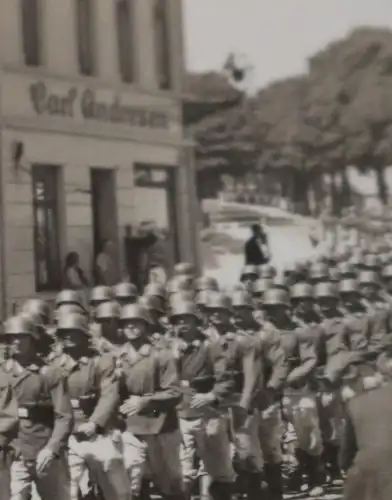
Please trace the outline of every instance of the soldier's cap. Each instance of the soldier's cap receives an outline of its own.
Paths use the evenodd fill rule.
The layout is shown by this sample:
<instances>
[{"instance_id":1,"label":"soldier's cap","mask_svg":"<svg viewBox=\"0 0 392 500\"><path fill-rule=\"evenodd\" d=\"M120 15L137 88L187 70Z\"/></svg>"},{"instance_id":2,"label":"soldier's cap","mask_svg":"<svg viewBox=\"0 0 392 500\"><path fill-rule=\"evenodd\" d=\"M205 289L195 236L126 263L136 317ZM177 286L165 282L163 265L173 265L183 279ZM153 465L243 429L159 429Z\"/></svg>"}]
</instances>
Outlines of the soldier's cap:
<instances>
[{"instance_id":1,"label":"soldier's cap","mask_svg":"<svg viewBox=\"0 0 392 500\"><path fill-rule=\"evenodd\" d=\"M172 308L170 314L170 320L173 322L180 317L187 316L191 316L195 318L200 322L201 320L195 303L188 301L178 301Z\"/></svg>"},{"instance_id":2,"label":"soldier's cap","mask_svg":"<svg viewBox=\"0 0 392 500\"><path fill-rule=\"evenodd\" d=\"M200 306L205 306L208 302L210 294L214 292L211 290L202 290L198 292L195 298L195 303Z\"/></svg>"},{"instance_id":3,"label":"soldier's cap","mask_svg":"<svg viewBox=\"0 0 392 500\"><path fill-rule=\"evenodd\" d=\"M382 273L383 278L392 278L392 264L389 264L383 268Z\"/></svg>"},{"instance_id":4,"label":"soldier's cap","mask_svg":"<svg viewBox=\"0 0 392 500\"><path fill-rule=\"evenodd\" d=\"M7 336L28 335L37 340L39 340L40 336L34 323L30 317L26 315L21 314L21 315L12 316L6 320L3 326L3 333Z\"/></svg>"},{"instance_id":5,"label":"soldier's cap","mask_svg":"<svg viewBox=\"0 0 392 500\"><path fill-rule=\"evenodd\" d=\"M60 336L67 332L73 331L82 333L87 336L90 336L89 325L86 317L80 314L74 314L60 314L57 320L56 334Z\"/></svg>"},{"instance_id":6,"label":"soldier's cap","mask_svg":"<svg viewBox=\"0 0 392 500\"><path fill-rule=\"evenodd\" d=\"M171 278L167 284L167 290L169 294L171 294L185 290L188 290L193 288L193 278L187 275L179 275L172 278Z\"/></svg>"},{"instance_id":7,"label":"soldier's cap","mask_svg":"<svg viewBox=\"0 0 392 500\"><path fill-rule=\"evenodd\" d=\"M165 286L159 283L150 283L145 287L144 294L144 295L149 296L155 296L159 297L164 300L168 299L167 298L167 292Z\"/></svg>"},{"instance_id":8,"label":"soldier's cap","mask_svg":"<svg viewBox=\"0 0 392 500\"><path fill-rule=\"evenodd\" d=\"M22 308L22 312L27 313L33 314L34 316L38 316L42 318L44 317L48 318L50 314L50 306L45 300L37 298L33 298L28 300L24 303Z\"/></svg>"},{"instance_id":9,"label":"soldier's cap","mask_svg":"<svg viewBox=\"0 0 392 500\"><path fill-rule=\"evenodd\" d=\"M251 294L245 290L238 290L234 292L233 292L231 296L231 304L233 308L243 308L254 309L254 307L253 298Z\"/></svg>"},{"instance_id":10,"label":"soldier's cap","mask_svg":"<svg viewBox=\"0 0 392 500\"><path fill-rule=\"evenodd\" d=\"M372 270L367 270L360 272L360 273L358 277L358 281L360 285L374 285L380 287L381 285L378 273Z\"/></svg>"},{"instance_id":11,"label":"soldier's cap","mask_svg":"<svg viewBox=\"0 0 392 500\"><path fill-rule=\"evenodd\" d=\"M195 266L192 264L188 262L179 262L181 263L177 263L174 267L174 274L177 275L182 275L193 276L195 273Z\"/></svg>"},{"instance_id":12,"label":"soldier's cap","mask_svg":"<svg viewBox=\"0 0 392 500\"><path fill-rule=\"evenodd\" d=\"M127 282L122 282L117 284L113 287L114 291L115 298L120 299L124 299L135 298L138 296L138 292L137 287L133 283Z\"/></svg>"},{"instance_id":13,"label":"soldier's cap","mask_svg":"<svg viewBox=\"0 0 392 500\"><path fill-rule=\"evenodd\" d=\"M196 289L197 291L210 290L215 291L219 291L219 287L218 283L216 279L210 276L200 276L196 281Z\"/></svg>"},{"instance_id":14,"label":"soldier's cap","mask_svg":"<svg viewBox=\"0 0 392 500\"><path fill-rule=\"evenodd\" d=\"M259 277L259 267L256 265L245 265L241 270L240 276L241 280L247 277Z\"/></svg>"},{"instance_id":15,"label":"soldier's cap","mask_svg":"<svg viewBox=\"0 0 392 500\"><path fill-rule=\"evenodd\" d=\"M318 283L315 287L315 297L318 299L328 298L332 298L336 300L340 299L339 298L338 290L336 284L331 282L325 282L323 283Z\"/></svg>"},{"instance_id":16,"label":"soldier's cap","mask_svg":"<svg viewBox=\"0 0 392 500\"><path fill-rule=\"evenodd\" d=\"M120 315L121 309L120 305L116 302L112 300L113 301L104 302L98 305L95 313L95 317L97 320L114 319L119 319Z\"/></svg>"},{"instance_id":17,"label":"soldier's cap","mask_svg":"<svg viewBox=\"0 0 392 500\"><path fill-rule=\"evenodd\" d=\"M355 279L349 278L351 279L346 279L342 280L339 284L339 293L342 294L356 293L359 294L359 285L357 280Z\"/></svg>"},{"instance_id":18,"label":"soldier's cap","mask_svg":"<svg viewBox=\"0 0 392 500\"><path fill-rule=\"evenodd\" d=\"M154 295L144 295L140 297L139 296L138 304L147 309L150 310L158 312L162 314L166 313L158 296Z\"/></svg>"},{"instance_id":19,"label":"soldier's cap","mask_svg":"<svg viewBox=\"0 0 392 500\"><path fill-rule=\"evenodd\" d=\"M276 275L273 279L273 287L283 289L287 291L289 290L289 281L287 277L287 276L280 274L278 275Z\"/></svg>"},{"instance_id":20,"label":"soldier's cap","mask_svg":"<svg viewBox=\"0 0 392 500\"><path fill-rule=\"evenodd\" d=\"M264 294L267 290L273 286L273 280L270 278L261 278L257 280L256 281L253 286L253 295L260 295Z\"/></svg>"},{"instance_id":21,"label":"soldier's cap","mask_svg":"<svg viewBox=\"0 0 392 500\"><path fill-rule=\"evenodd\" d=\"M122 308L120 316L120 322L125 325L126 324L131 323L135 321L144 321L147 325L151 326L153 323L152 319L148 310L144 307L139 304L128 304Z\"/></svg>"},{"instance_id":22,"label":"soldier's cap","mask_svg":"<svg viewBox=\"0 0 392 500\"><path fill-rule=\"evenodd\" d=\"M270 264L264 264L259 267L259 277L262 278L268 278L272 279L275 277L276 273L277 272L275 267Z\"/></svg>"},{"instance_id":23,"label":"soldier's cap","mask_svg":"<svg viewBox=\"0 0 392 500\"><path fill-rule=\"evenodd\" d=\"M226 295L222 293L218 292L211 292L208 303L204 306L208 310L220 310L224 311L231 312L232 308L231 307L231 303L230 298Z\"/></svg>"},{"instance_id":24,"label":"soldier's cap","mask_svg":"<svg viewBox=\"0 0 392 500\"><path fill-rule=\"evenodd\" d=\"M282 289L276 288L271 288L265 292L263 299L263 307L279 306L283 306L289 308L290 306L289 296L288 292Z\"/></svg>"},{"instance_id":25,"label":"soldier's cap","mask_svg":"<svg viewBox=\"0 0 392 500\"><path fill-rule=\"evenodd\" d=\"M306 282L301 282L303 283L297 283L291 287L290 292L290 296L292 300L301 299L313 299L314 297L314 287L310 284Z\"/></svg>"},{"instance_id":26,"label":"soldier's cap","mask_svg":"<svg viewBox=\"0 0 392 500\"><path fill-rule=\"evenodd\" d=\"M112 288L108 286L101 285L93 288L91 292L90 299L90 303L95 304L107 301L111 301L114 297L114 293Z\"/></svg>"},{"instance_id":27,"label":"soldier's cap","mask_svg":"<svg viewBox=\"0 0 392 500\"><path fill-rule=\"evenodd\" d=\"M86 309L84 305L84 300L82 295L79 291L66 289L58 293L55 300L55 307L57 308L65 304L73 304L78 305L81 309L85 311Z\"/></svg>"}]
</instances>

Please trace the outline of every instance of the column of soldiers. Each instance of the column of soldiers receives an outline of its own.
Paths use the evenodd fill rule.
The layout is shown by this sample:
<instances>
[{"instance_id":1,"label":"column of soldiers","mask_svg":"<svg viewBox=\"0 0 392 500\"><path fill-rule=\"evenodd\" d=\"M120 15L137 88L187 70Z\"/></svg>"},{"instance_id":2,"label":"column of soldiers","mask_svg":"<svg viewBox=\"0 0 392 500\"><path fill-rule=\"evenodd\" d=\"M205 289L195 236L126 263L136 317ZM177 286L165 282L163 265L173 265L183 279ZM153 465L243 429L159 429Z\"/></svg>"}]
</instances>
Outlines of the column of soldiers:
<instances>
[{"instance_id":1,"label":"column of soldiers","mask_svg":"<svg viewBox=\"0 0 392 500\"><path fill-rule=\"evenodd\" d=\"M343 254L326 255L312 262L300 262L278 274L273 266L245 266L235 289L224 293L212 277L196 277L192 264L178 263L167 286L149 283L141 297L132 283L121 283L112 288L100 286L92 290L88 307L77 292L65 289L57 295L54 312L44 300L28 299L19 314L6 320L1 331L2 359L0 366L0 500L27 500L36 494L41 500L95 498L106 500L150 499L152 484L166 500L190 500L197 482L199 496L216 500L230 500L239 487L249 500L281 500L285 488L319 498L330 484L341 484L346 477L346 497L360 499L362 473L350 474L358 443L354 439L357 421L369 423L371 430L392 419L392 401L387 415L372 405L373 414L367 421L361 398L387 389L391 372L392 296L392 253L382 245L370 250L351 249ZM292 467L286 472L282 466L289 451ZM376 443L386 440L392 449L392 437L384 434Z\"/></svg>"}]
</instances>

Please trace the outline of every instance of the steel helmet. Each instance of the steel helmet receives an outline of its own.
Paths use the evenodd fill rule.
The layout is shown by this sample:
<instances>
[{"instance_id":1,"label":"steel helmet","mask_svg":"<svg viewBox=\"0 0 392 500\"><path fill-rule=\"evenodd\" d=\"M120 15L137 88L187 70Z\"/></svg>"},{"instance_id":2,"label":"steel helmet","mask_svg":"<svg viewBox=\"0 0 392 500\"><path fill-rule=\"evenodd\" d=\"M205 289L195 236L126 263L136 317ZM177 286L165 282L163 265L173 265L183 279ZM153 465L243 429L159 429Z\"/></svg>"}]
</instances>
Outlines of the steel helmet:
<instances>
[{"instance_id":1,"label":"steel helmet","mask_svg":"<svg viewBox=\"0 0 392 500\"><path fill-rule=\"evenodd\" d=\"M283 272L286 277L288 277L295 273L296 271L296 266L294 262L290 262L284 266L284 268Z\"/></svg>"},{"instance_id":2,"label":"steel helmet","mask_svg":"<svg viewBox=\"0 0 392 500\"><path fill-rule=\"evenodd\" d=\"M88 336L89 336L89 327L88 322L86 317L81 314L65 314L67 315L60 314L57 321L57 326L56 330L57 334L62 334L62 332L71 330L80 332Z\"/></svg>"},{"instance_id":3,"label":"steel helmet","mask_svg":"<svg viewBox=\"0 0 392 500\"><path fill-rule=\"evenodd\" d=\"M196 295L195 302L198 306L205 306L209 300L210 294L214 292L210 290L202 290Z\"/></svg>"},{"instance_id":4,"label":"steel helmet","mask_svg":"<svg viewBox=\"0 0 392 500\"><path fill-rule=\"evenodd\" d=\"M254 283L253 290L253 294L256 295L260 295L264 294L267 290L273 286L273 281L272 279L260 278Z\"/></svg>"},{"instance_id":5,"label":"steel helmet","mask_svg":"<svg viewBox=\"0 0 392 500\"><path fill-rule=\"evenodd\" d=\"M310 269L310 279L313 280L317 280L322 279L329 278L329 267L326 263L322 262L317 262L312 265Z\"/></svg>"},{"instance_id":6,"label":"steel helmet","mask_svg":"<svg viewBox=\"0 0 392 500\"><path fill-rule=\"evenodd\" d=\"M141 306L149 310L155 311L164 314L165 312L159 299L159 297L152 295L144 295L139 298L138 303Z\"/></svg>"},{"instance_id":7,"label":"steel helmet","mask_svg":"<svg viewBox=\"0 0 392 500\"><path fill-rule=\"evenodd\" d=\"M32 318L25 314L9 317L5 322L3 327L3 331L5 335L29 335L38 341L39 337L39 334Z\"/></svg>"},{"instance_id":8,"label":"steel helmet","mask_svg":"<svg viewBox=\"0 0 392 500\"><path fill-rule=\"evenodd\" d=\"M329 278L331 282L338 283L340 280L340 274L338 270L335 267L331 267L329 271Z\"/></svg>"},{"instance_id":9,"label":"steel helmet","mask_svg":"<svg viewBox=\"0 0 392 500\"><path fill-rule=\"evenodd\" d=\"M306 299L313 299L314 297L314 289L312 285L308 283L304 282L300 283L298 283L292 286L290 290L290 293L291 299L297 300Z\"/></svg>"},{"instance_id":10,"label":"steel helmet","mask_svg":"<svg viewBox=\"0 0 392 500\"><path fill-rule=\"evenodd\" d=\"M241 280L248 276L251 276L257 278L259 277L259 270L258 266L254 265L246 265L241 269L240 278Z\"/></svg>"},{"instance_id":11,"label":"steel helmet","mask_svg":"<svg viewBox=\"0 0 392 500\"><path fill-rule=\"evenodd\" d=\"M287 291L277 288L271 288L266 291L263 298L263 305L267 307L271 306L282 305L280 306L290 307L289 295Z\"/></svg>"},{"instance_id":12,"label":"steel helmet","mask_svg":"<svg viewBox=\"0 0 392 500\"><path fill-rule=\"evenodd\" d=\"M86 312L80 308L81 307L75 304L62 304L56 309L55 314L55 319L57 319L60 315L75 314L79 314L86 315Z\"/></svg>"},{"instance_id":13,"label":"steel helmet","mask_svg":"<svg viewBox=\"0 0 392 500\"><path fill-rule=\"evenodd\" d=\"M200 320L196 305L195 303L187 301L177 301L175 305L174 304L171 310L170 317L171 321L172 320L181 316L187 316L189 315L194 317L198 320Z\"/></svg>"},{"instance_id":14,"label":"steel helmet","mask_svg":"<svg viewBox=\"0 0 392 500\"><path fill-rule=\"evenodd\" d=\"M382 276L385 278L392 278L392 264L388 264L390 265L385 266L382 271Z\"/></svg>"},{"instance_id":15,"label":"steel helmet","mask_svg":"<svg viewBox=\"0 0 392 500\"><path fill-rule=\"evenodd\" d=\"M93 304L97 304L99 303L113 300L114 297L114 293L111 287L107 286L100 285L93 288L91 292L90 299L90 303Z\"/></svg>"},{"instance_id":16,"label":"steel helmet","mask_svg":"<svg viewBox=\"0 0 392 500\"><path fill-rule=\"evenodd\" d=\"M230 298L226 295L222 293L218 292L211 292L208 303L206 304L206 308L209 309L216 309L225 310L231 312L231 303Z\"/></svg>"},{"instance_id":17,"label":"steel helmet","mask_svg":"<svg viewBox=\"0 0 392 500\"><path fill-rule=\"evenodd\" d=\"M361 255L353 255L350 259L349 261L352 266L357 267L362 266L363 258L363 256Z\"/></svg>"},{"instance_id":18,"label":"steel helmet","mask_svg":"<svg viewBox=\"0 0 392 500\"><path fill-rule=\"evenodd\" d=\"M354 293L359 293L359 285L357 280L352 278L350 279L345 279L340 282L339 287L339 293L343 295L343 294Z\"/></svg>"},{"instance_id":19,"label":"steel helmet","mask_svg":"<svg viewBox=\"0 0 392 500\"><path fill-rule=\"evenodd\" d=\"M96 310L95 316L97 320L114 319L119 319L120 316L121 308L118 303L114 301L109 301L111 302L104 302L98 305L97 309Z\"/></svg>"},{"instance_id":20,"label":"steel helmet","mask_svg":"<svg viewBox=\"0 0 392 500\"><path fill-rule=\"evenodd\" d=\"M365 256L363 262L363 266L368 269L375 270L377 270L380 266L380 262L378 256L373 254L370 254Z\"/></svg>"},{"instance_id":21,"label":"steel helmet","mask_svg":"<svg viewBox=\"0 0 392 500\"><path fill-rule=\"evenodd\" d=\"M83 298L80 292L73 290L65 289L58 293L55 300L55 304L56 308L57 308L65 304L75 304L79 306L83 310L85 310Z\"/></svg>"},{"instance_id":22,"label":"steel helmet","mask_svg":"<svg viewBox=\"0 0 392 500\"><path fill-rule=\"evenodd\" d=\"M150 283L145 287L144 291L144 295L149 296L155 296L161 298L162 300L166 300L167 298L167 292L165 286L159 283Z\"/></svg>"},{"instance_id":23,"label":"steel helmet","mask_svg":"<svg viewBox=\"0 0 392 500\"><path fill-rule=\"evenodd\" d=\"M125 323L131 322L134 320L139 320L143 321L149 325L152 325L152 319L147 309L139 304L128 304L122 308L120 315L120 319L121 323Z\"/></svg>"},{"instance_id":24,"label":"steel helmet","mask_svg":"<svg viewBox=\"0 0 392 500\"><path fill-rule=\"evenodd\" d=\"M289 281L287 277L287 276L280 274L278 275L276 275L273 279L273 287L278 288L284 289L285 290L289 290Z\"/></svg>"},{"instance_id":25,"label":"steel helmet","mask_svg":"<svg viewBox=\"0 0 392 500\"><path fill-rule=\"evenodd\" d=\"M276 273L276 268L270 264L265 264L260 266L259 275L260 278L268 279L272 279L275 277Z\"/></svg>"},{"instance_id":26,"label":"steel helmet","mask_svg":"<svg viewBox=\"0 0 392 500\"><path fill-rule=\"evenodd\" d=\"M132 299L136 299L138 295L138 291L136 286L132 283L128 282L121 282L114 286L114 294L116 299L123 300Z\"/></svg>"},{"instance_id":27,"label":"steel helmet","mask_svg":"<svg viewBox=\"0 0 392 500\"><path fill-rule=\"evenodd\" d=\"M326 282L324 283L320 283L315 286L315 295L316 299L327 298L331 298L338 299L338 290L336 284L331 282Z\"/></svg>"},{"instance_id":28,"label":"steel helmet","mask_svg":"<svg viewBox=\"0 0 392 500\"><path fill-rule=\"evenodd\" d=\"M49 305L44 299L30 299L25 302L22 308L22 312L34 315L41 318L46 317L48 318L50 314L50 309Z\"/></svg>"},{"instance_id":29,"label":"steel helmet","mask_svg":"<svg viewBox=\"0 0 392 500\"><path fill-rule=\"evenodd\" d=\"M192 288L192 278L186 275L177 275L179 276L175 276L169 281L167 285L167 289L169 294L172 294L186 290L188 290Z\"/></svg>"},{"instance_id":30,"label":"steel helmet","mask_svg":"<svg viewBox=\"0 0 392 500\"><path fill-rule=\"evenodd\" d=\"M207 290L218 291L219 289L218 283L216 279L210 276L202 276L197 279L196 284L196 288L198 291Z\"/></svg>"},{"instance_id":31,"label":"steel helmet","mask_svg":"<svg viewBox=\"0 0 392 500\"><path fill-rule=\"evenodd\" d=\"M369 284L380 286L379 278L378 273L372 270L367 270L361 272L358 277L358 282L360 285L364 285Z\"/></svg>"},{"instance_id":32,"label":"steel helmet","mask_svg":"<svg viewBox=\"0 0 392 500\"><path fill-rule=\"evenodd\" d=\"M252 309L254 308L254 307L252 295L249 292L241 290L239 290L234 292L231 296L232 308L244 307Z\"/></svg>"},{"instance_id":33,"label":"steel helmet","mask_svg":"<svg viewBox=\"0 0 392 500\"><path fill-rule=\"evenodd\" d=\"M177 263L174 267L174 275L178 276L181 275L193 276L195 273L195 266L192 264L188 262L179 262L181 263Z\"/></svg>"},{"instance_id":34,"label":"steel helmet","mask_svg":"<svg viewBox=\"0 0 392 500\"><path fill-rule=\"evenodd\" d=\"M338 269L341 277L344 278L355 278L357 274L355 267L351 262L342 262L338 265Z\"/></svg>"}]
</instances>

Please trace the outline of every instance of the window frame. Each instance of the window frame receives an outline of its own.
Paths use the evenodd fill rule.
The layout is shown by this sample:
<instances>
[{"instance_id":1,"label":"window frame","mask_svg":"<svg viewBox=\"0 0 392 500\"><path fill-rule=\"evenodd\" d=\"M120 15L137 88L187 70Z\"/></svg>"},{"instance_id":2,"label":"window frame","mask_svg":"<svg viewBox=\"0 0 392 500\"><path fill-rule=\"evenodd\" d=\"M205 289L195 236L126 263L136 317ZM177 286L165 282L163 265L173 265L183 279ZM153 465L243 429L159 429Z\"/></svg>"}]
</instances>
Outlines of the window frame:
<instances>
[{"instance_id":1,"label":"window frame","mask_svg":"<svg viewBox=\"0 0 392 500\"><path fill-rule=\"evenodd\" d=\"M134 0L115 0L115 28L116 34L117 56L119 73L121 78L121 81L127 84L134 83L136 66L135 55L136 54L135 47L135 4ZM123 34L121 31L120 24L121 14L118 9L121 4L125 4L127 7L127 30L126 28ZM124 52L124 47L128 47L129 49Z\"/></svg>"},{"instance_id":2,"label":"window frame","mask_svg":"<svg viewBox=\"0 0 392 500\"><path fill-rule=\"evenodd\" d=\"M75 0L75 13L76 35L76 43L77 57L78 71L80 75L90 77L97 76L98 70L97 64L98 64L96 29L95 3L94 0ZM80 6L84 1L88 6L88 30L84 29L87 26L82 26L82 22ZM81 36L82 32L86 40L88 40L88 53L87 60L85 60L86 56L82 47L81 40L82 40Z\"/></svg>"},{"instance_id":3,"label":"window frame","mask_svg":"<svg viewBox=\"0 0 392 500\"><path fill-rule=\"evenodd\" d=\"M62 281L61 256L60 215L60 167L55 165L41 164L36 163L32 165L31 170L32 186L33 234L33 246L35 269L35 288L36 292L52 292L60 290ZM44 248L44 257L41 259L39 255L39 227L37 214L40 209L44 211L45 215L44 220L44 235L45 239ZM41 281L39 269L41 260L45 262L46 270L48 274L48 278L46 283ZM39 200L36 195L37 185L40 181L44 186L44 200ZM53 220L53 228L49 222L48 212L50 213Z\"/></svg>"},{"instance_id":4,"label":"window frame","mask_svg":"<svg viewBox=\"0 0 392 500\"><path fill-rule=\"evenodd\" d=\"M23 61L24 65L31 67L37 67L42 66L43 62L43 19L42 0L19 0L20 23ZM30 23L26 24L27 17L31 21L31 11L26 12L25 9L32 6L34 1L36 6L35 12L36 22L32 24ZM34 53L32 56L31 47L35 47ZM35 27L35 31L32 35L31 27ZM31 35L34 39L34 44L31 43ZM30 29L26 30L27 26Z\"/></svg>"},{"instance_id":5,"label":"window frame","mask_svg":"<svg viewBox=\"0 0 392 500\"><path fill-rule=\"evenodd\" d=\"M171 90L173 86L172 54L171 45L172 34L170 26L171 10L170 0L154 0L153 7L154 44L156 73L158 88L165 91Z\"/></svg>"}]
</instances>

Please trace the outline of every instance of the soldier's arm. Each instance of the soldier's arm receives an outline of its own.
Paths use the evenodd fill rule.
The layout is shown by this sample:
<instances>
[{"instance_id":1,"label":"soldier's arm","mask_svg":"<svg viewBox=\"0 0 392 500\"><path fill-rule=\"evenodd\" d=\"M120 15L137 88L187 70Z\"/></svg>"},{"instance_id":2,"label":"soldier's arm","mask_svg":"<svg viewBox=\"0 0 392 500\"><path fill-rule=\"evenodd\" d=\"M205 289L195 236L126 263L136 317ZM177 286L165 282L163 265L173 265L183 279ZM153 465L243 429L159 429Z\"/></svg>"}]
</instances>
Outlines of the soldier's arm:
<instances>
[{"instance_id":1,"label":"soldier's arm","mask_svg":"<svg viewBox=\"0 0 392 500\"><path fill-rule=\"evenodd\" d=\"M386 329L380 328L373 328L373 326L371 318L365 317L364 319L365 323L365 327L366 335L368 342L367 350L366 355L366 359L375 360L383 351L386 344L386 340L387 334Z\"/></svg>"},{"instance_id":2,"label":"soldier's arm","mask_svg":"<svg viewBox=\"0 0 392 500\"><path fill-rule=\"evenodd\" d=\"M272 371L271 375L267 383L267 388L276 391L281 391L283 388L287 378L289 369L288 364L284 350L279 337L278 333L268 332L263 332L263 337L265 340L265 352L268 363L271 367Z\"/></svg>"},{"instance_id":3,"label":"soldier's arm","mask_svg":"<svg viewBox=\"0 0 392 500\"><path fill-rule=\"evenodd\" d=\"M315 342L311 335L309 329L305 328L298 332L297 332L299 356L300 356L300 365L292 370L287 377L287 383L290 384L303 380L313 372L317 365L317 359Z\"/></svg>"},{"instance_id":4,"label":"soldier's arm","mask_svg":"<svg viewBox=\"0 0 392 500\"><path fill-rule=\"evenodd\" d=\"M18 414L17 401L14 395L12 387L6 378L6 374L1 373L0 386L0 448L4 448L16 435L18 427Z\"/></svg>"},{"instance_id":5,"label":"soldier's arm","mask_svg":"<svg viewBox=\"0 0 392 500\"><path fill-rule=\"evenodd\" d=\"M255 342L250 340L247 340L242 343L242 368L244 380L243 389L239 406L245 409L249 409L252 399L259 389L258 384L261 372L263 369L263 365L259 356L257 346Z\"/></svg>"},{"instance_id":6,"label":"soldier's arm","mask_svg":"<svg viewBox=\"0 0 392 500\"><path fill-rule=\"evenodd\" d=\"M58 369L54 368L50 368L44 375L47 383L52 401L55 418L52 434L46 446L48 448L55 454L58 454L61 448L69 436L71 432L73 424L73 412L70 398L67 387L66 380Z\"/></svg>"},{"instance_id":7,"label":"soldier's arm","mask_svg":"<svg viewBox=\"0 0 392 500\"><path fill-rule=\"evenodd\" d=\"M230 395L234 389L234 381L230 374L227 357L225 355L219 342L211 342L208 346L208 353L213 370L214 376L214 385L211 392L214 397L216 402L220 403L230 396Z\"/></svg>"},{"instance_id":8,"label":"soldier's arm","mask_svg":"<svg viewBox=\"0 0 392 500\"><path fill-rule=\"evenodd\" d=\"M159 353L157 361L157 377L159 380L159 386L154 393L144 396L143 397L144 402L143 407L147 412L154 411L164 412L176 407L180 400L181 395L178 375L175 358L168 349L161 349Z\"/></svg>"},{"instance_id":9,"label":"soldier's arm","mask_svg":"<svg viewBox=\"0 0 392 500\"><path fill-rule=\"evenodd\" d=\"M95 423L98 428L104 428L116 409L120 401L118 377L116 375L116 365L115 358L111 355L105 355L97 359L96 364L96 381L99 391L99 399L89 421Z\"/></svg>"}]
</instances>

